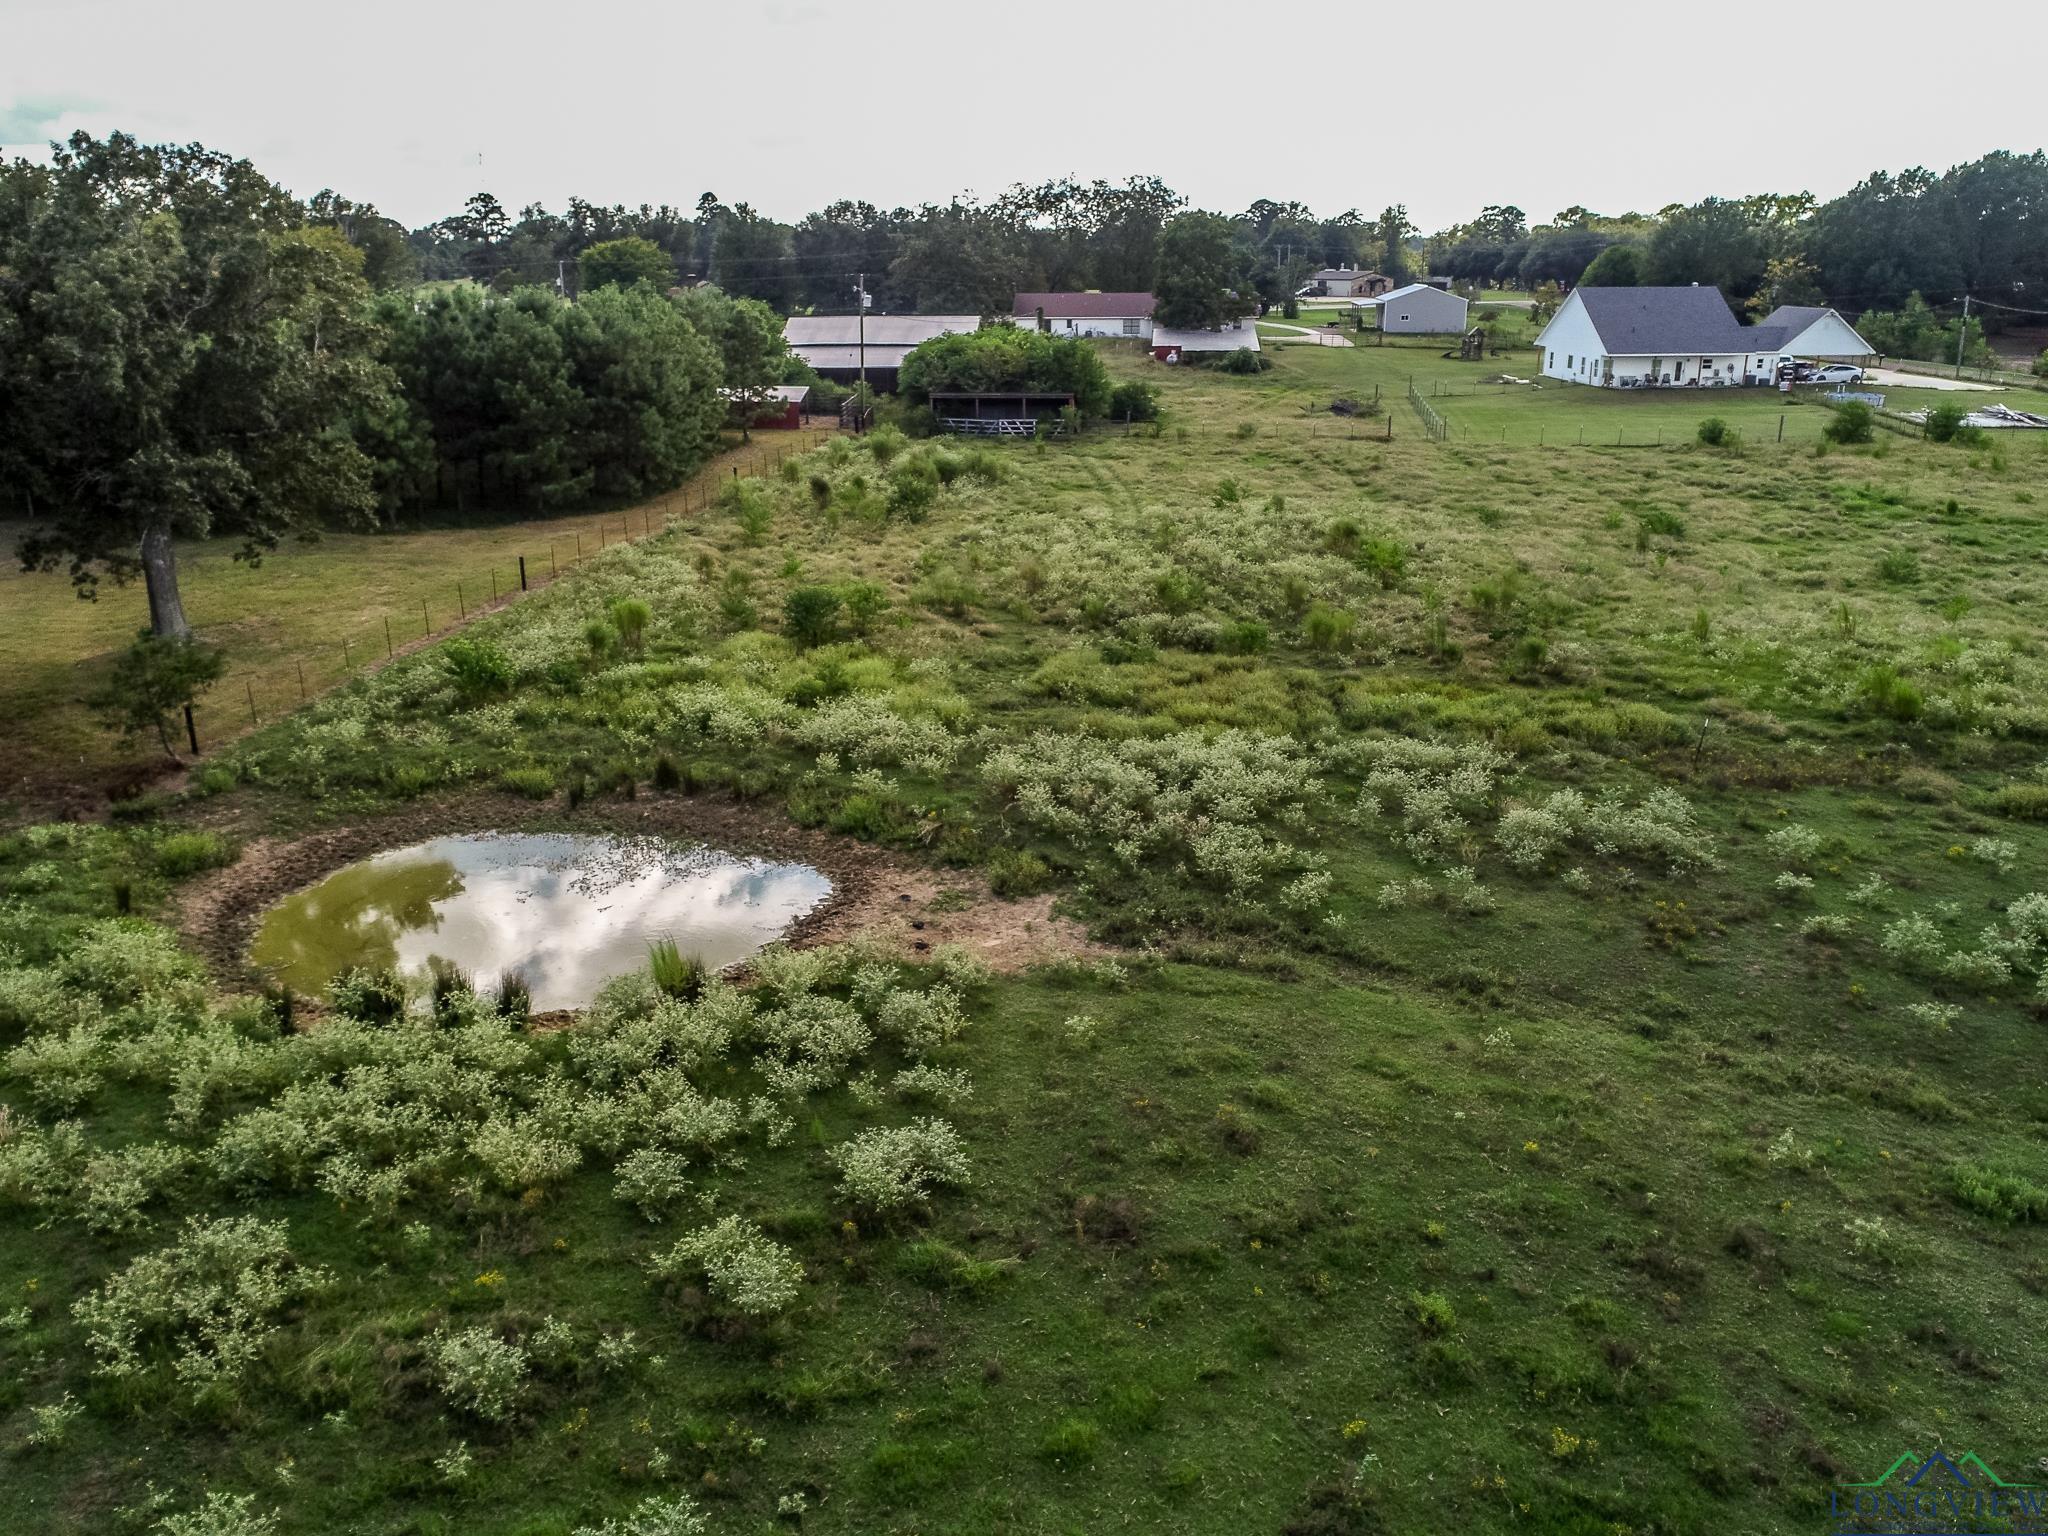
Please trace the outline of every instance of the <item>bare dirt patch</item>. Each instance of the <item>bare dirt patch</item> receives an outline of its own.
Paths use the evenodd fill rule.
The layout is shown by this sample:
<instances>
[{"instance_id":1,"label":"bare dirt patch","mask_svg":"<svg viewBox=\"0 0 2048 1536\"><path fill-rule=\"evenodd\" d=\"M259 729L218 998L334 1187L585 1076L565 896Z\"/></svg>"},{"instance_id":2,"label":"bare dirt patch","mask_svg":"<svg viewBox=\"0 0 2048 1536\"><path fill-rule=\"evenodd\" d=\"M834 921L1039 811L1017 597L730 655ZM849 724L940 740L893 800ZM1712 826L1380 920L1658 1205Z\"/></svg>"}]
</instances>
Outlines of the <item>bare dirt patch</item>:
<instances>
[{"instance_id":1,"label":"bare dirt patch","mask_svg":"<svg viewBox=\"0 0 2048 1536\"><path fill-rule=\"evenodd\" d=\"M444 835L493 831L554 831L658 836L681 842L706 843L736 855L800 861L821 870L833 883L832 895L791 929L792 944L845 941L861 934L878 938L909 959L946 944L960 944L999 972L1012 972L1064 955L1109 954L1078 924L1054 913L1051 895L1016 900L997 897L977 874L932 869L830 832L798 827L764 807L711 796L659 796L585 804L575 810L487 792L420 803L338 828L292 837L263 831L259 808L252 803L216 802L205 819L220 831L248 838L235 862L189 883L179 892L174 908L177 924L190 943L206 956L224 985L247 986L262 981L247 961L248 946L263 912L283 897L375 853Z\"/></svg>"}]
</instances>

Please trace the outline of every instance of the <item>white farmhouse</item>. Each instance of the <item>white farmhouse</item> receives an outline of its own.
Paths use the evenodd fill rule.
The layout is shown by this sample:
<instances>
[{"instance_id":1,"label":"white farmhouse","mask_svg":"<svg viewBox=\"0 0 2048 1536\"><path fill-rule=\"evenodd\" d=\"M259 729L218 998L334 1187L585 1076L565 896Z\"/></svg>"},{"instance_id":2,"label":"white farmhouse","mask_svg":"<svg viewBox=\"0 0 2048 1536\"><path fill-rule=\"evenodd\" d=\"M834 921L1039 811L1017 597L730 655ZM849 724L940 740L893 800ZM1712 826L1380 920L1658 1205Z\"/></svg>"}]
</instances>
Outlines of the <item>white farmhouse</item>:
<instances>
[{"instance_id":1,"label":"white farmhouse","mask_svg":"<svg viewBox=\"0 0 2048 1536\"><path fill-rule=\"evenodd\" d=\"M1762 326L1743 326L1716 287L1683 287L1580 287L1571 293L1537 339L1540 372L1549 377L1601 387L1719 387L1775 384L1782 364L1797 355L1834 356L1833 351L1801 354L1793 343L1853 348L1853 355L1866 355L1870 348L1831 310L1782 309Z\"/></svg>"},{"instance_id":2,"label":"white farmhouse","mask_svg":"<svg viewBox=\"0 0 2048 1536\"><path fill-rule=\"evenodd\" d=\"M1355 307L1376 309L1380 331L1391 334L1463 334L1467 328L1468 303L1465 299L1427 283L1412 283L1372 298L1351 300Z\"/></svg>"},{"instance_id":3,"label":"white farmhouse","mask_svg":"<svg viewBox=\"0 0 2048 1536\"><path fill-rule=\"evenodd\" d=\"M1151 293L1083 291L1079 292L1016 292L1012 315L1014 323L1065 337L1114 337L1148 339L1152 336L1155 298Z\"/></svg>"},{"instance_id":4,"label":"white farmhouse","mask_svg":"<svg viewBox=\"0 0 2048 1536\"><path fill-rule=\"evenodd\" d=\"M1393 285L1390 279L1377 272L1349 267L1319 269L1297 292L1297 297L1331 297L1344 298L1371 297L1387 292Z\"/></svg>"}]
</instances>

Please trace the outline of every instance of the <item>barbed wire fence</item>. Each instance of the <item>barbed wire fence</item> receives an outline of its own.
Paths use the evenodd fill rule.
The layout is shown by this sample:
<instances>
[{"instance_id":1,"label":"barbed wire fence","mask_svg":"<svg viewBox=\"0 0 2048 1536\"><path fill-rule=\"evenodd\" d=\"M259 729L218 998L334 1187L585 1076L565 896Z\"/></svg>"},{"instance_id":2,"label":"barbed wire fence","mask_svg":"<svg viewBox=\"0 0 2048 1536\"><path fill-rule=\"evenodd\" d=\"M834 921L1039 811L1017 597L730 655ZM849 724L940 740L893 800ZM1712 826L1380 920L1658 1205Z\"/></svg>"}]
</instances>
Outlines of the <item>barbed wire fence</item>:
<instances>
[{"instance_id":1,"label":"barbed wire fence","mask_svg":"<svg viewBox=\"0 0 2048 1536\"><path fill-rule=\"evenodd\" d=\"M317 650L308 648L286 662L228 668L211 691L185 711L184 734L195 757L280 718L356 678L459 631L476 618L556 583L588 560L621 543L640 543L710 509L729 483L776 473L784 460L813 451L834 435L831 428L803 427L786 433L757 430L753 441L727 453L685 485L620 511L591 514L584 526L537 534L531 547L447 571L420 594L418 604L370 615L359 632Z\"/></svg>"}]
</instances>

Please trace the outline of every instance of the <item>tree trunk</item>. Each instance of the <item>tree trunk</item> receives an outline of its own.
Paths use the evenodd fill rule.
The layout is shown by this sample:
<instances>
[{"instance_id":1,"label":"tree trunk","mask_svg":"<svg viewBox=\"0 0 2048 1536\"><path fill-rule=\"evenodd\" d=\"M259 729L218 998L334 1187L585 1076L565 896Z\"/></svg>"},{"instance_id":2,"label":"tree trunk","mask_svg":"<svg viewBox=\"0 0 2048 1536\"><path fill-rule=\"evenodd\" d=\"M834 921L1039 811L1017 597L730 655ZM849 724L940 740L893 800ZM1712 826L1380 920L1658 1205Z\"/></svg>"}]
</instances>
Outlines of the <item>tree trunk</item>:
<instances>
[{"instance_id":1,"label":"tree trunk","mask_svg":"<svg viewBox=\"0 0 2048 1536\"><path fill-rule=\"evenodd\" d=\"M178 584L176 557L169 528L159 523L146 529L141 539L140 554L149 602L152 630L160 638L191 639L191 628L183 610Z\"/></svg>"}]
</instances>

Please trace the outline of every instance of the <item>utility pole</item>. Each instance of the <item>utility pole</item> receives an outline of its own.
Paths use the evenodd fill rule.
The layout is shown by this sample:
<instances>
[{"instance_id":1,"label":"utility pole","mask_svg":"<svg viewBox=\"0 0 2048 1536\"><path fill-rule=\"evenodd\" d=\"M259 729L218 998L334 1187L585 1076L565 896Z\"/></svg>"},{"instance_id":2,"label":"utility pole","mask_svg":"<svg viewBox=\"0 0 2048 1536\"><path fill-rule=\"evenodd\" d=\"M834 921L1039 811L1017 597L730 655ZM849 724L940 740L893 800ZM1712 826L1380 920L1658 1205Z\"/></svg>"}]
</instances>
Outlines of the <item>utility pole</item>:
<instances>
[{"instance_id":1,"label":"utility pole","mask_svg":"<svg viewBox=\"0 0 2048 1536\"><path fill-rule=\"evenodd\" d=\"M867 396L865 373L865 313L867 305L867 295L865 287L865 274L863 270L858 277L857 305L858 309L858 371L860 390L858 409L864 410Z\"/></svg>"},{"instance_id":2,"label":"utility pole","mask_svg":"<svg viewBox=\"0 0 2048 1536\"><path fill-rule=\"evenodd\" d=\"M1962 322L1959 328L1959 336L1955 377L1960 380L1967 337L1967 331L1970 312L1971 296L1966 292L1963 298Z\"/></svg>"}]
</instances>

